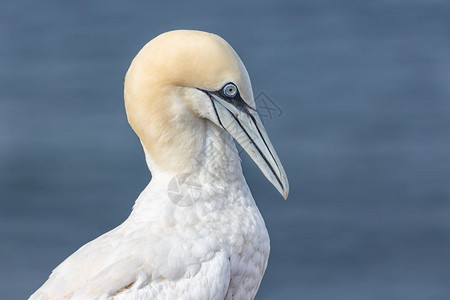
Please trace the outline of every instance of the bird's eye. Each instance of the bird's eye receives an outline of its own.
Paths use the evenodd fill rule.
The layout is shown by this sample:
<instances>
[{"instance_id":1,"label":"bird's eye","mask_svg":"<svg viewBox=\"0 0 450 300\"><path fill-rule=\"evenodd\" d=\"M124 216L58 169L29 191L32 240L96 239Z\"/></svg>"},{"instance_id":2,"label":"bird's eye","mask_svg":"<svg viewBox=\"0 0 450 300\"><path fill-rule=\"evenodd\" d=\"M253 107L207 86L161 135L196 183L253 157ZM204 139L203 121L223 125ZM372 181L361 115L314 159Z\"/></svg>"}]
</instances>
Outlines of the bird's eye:
<instances>
[{"instance_id":1,"label":"bird's eye","mask_svg":"<svg viewBox=\"0 0 450 300\"><path fill-rule=\"evenodd\" d=\"M229 98L234 98L236 96L237 92L237 86L232 83L228 83L223 87L222 91L225 96Z\"/></svg>"}]
</instances>

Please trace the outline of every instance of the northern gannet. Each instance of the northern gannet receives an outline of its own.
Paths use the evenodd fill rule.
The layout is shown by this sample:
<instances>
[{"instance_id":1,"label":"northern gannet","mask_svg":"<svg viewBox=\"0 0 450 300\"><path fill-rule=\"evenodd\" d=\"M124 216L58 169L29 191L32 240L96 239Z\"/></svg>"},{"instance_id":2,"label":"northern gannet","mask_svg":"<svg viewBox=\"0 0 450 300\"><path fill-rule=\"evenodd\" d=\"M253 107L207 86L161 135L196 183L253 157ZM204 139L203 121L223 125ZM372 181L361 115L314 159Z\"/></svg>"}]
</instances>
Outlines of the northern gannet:
<instances>
[{"instance_id":1,"label":"northern gannet","mask_svg":"<svg viewBox=\"0 0 450 300\"><path fill-rule=\"evenodd\" d=\"M129 217L119 226L83 246L59 265L52 273L49 278L29 299L52 299L254 299L266 268L270 249L268 232L243 175L239 158L233 138L242 146L277 190L286 198L289 190L287 176L268 137L256 110L250 80L244 64L229 44L217 35L200 31L178 30L161 34L146 44L133 60L125 77L124 91L125 105L129 123L140 139L152 177L150 183L139 196Z\"/></svg>"}]
</instances>

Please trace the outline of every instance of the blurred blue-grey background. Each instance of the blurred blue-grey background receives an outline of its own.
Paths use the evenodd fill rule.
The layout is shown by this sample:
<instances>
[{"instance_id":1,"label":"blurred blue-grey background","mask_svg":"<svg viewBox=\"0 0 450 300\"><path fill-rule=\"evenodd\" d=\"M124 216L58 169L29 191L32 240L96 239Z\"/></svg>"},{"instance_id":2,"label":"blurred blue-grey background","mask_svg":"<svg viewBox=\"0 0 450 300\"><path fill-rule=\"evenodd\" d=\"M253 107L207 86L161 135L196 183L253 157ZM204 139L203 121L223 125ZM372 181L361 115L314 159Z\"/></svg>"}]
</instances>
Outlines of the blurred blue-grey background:
<instances>
[{"instance_id":1,"label":"blurred blue-grey background","mask_svg":"<svg viewBox=\"0 0 450 300\"><path fill-rule=\"evenodd\" d=\"M258 103L266 102L265 126L290 178L291 190L289 201L284 201L247 156L243 155L245 174L271 234L272 254L257 299L450 299L450 2L437 0L345 1L322 0L260 1L90 1L2 0L0 9L0 299L24 299L43 283L54 267L83 244L121 223L129 214L135 199L150 179L139 141L127 124L122 97L123 77L132 58L145 43L160 33L174 29L198 29L220 34L235 48L245 63L251 76L255 94L265 93Z\"/></svg>"}]
</instances>

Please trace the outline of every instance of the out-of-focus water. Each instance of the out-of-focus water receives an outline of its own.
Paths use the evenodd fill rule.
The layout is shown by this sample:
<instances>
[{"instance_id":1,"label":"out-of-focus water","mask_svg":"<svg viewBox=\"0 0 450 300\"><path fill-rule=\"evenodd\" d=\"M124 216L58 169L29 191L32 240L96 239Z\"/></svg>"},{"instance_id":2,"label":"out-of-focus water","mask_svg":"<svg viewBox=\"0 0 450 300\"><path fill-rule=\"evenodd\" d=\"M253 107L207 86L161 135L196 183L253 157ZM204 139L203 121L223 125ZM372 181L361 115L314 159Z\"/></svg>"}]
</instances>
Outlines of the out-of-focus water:
<instances>
[{"instance_id":1,"label":"out-of-focus water","mask_svg":"<svg viewBox=\"0 0 450 300\"><path fill-rule=\"evenodd\" d=\"M197 29L218 33L230 42L246 64L252 79L255 95L262 91L281 109L265 120L266 128L290 178L291 192L288 202L282 199L245 154L243 160L246 176L271 233L272 253L257 299L450 299L450 5L448 1L331 1L231 1L206 4L202 1L16 1L6 0L0 7L0 299L24 299L43 283L54 267L83 244L119 224L128 216L135 199L150 179L139 142L127 123L122 100L123 76L132 58L144 43L163 31L180 28Z\"/></svg>"}]
</instances>

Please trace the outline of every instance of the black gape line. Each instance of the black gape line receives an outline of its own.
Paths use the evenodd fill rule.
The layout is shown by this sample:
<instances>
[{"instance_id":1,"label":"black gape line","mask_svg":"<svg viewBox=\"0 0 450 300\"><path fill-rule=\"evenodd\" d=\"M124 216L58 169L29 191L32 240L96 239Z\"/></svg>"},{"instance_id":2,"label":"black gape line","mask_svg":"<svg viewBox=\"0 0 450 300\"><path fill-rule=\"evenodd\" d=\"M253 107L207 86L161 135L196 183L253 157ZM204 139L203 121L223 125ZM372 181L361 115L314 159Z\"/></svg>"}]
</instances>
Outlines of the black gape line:
<instances>
[{"instance_id":1,"label":"black gape line","mask_svg":"<svg viewBox=\"0 0 450 300\"><path fill-rule=\"evenodd\" d=\"M276 178L281 187L284 189L284 187L281 181L281 180L275 171L272 166L264 155L261 150L251 137L239 120L228 108L224 107L230 113L241 128L250 140L261 156L269 167ZM270 149L268 148L263 136L262 136L256 123L254 123L255 127L257 128L260 135L263 140L264 144L265 144L267 149L271 155L275 163L276 164L277 164ZM252 117L251 115L250 115L249 113L250 117ZM219 121L220 123L220 119L219 117ZM254 120L253 118L251 119Z\"/></svg>"},{"instance_id":2,"label":"black gape line","mask_svg":"<svg viewBox=\"0 0 450 300\"><path fill-rule=\"evenodd\" d=\"M249 114L250 117L255 125L256 129L257 127L258 132L262 139L265 145L272 157L274 161L278 168L279 168L277 161L273 155L272 152L268 146L268 144L266 142L264 137L261 132L259 127L258 127L255 119L253 115L251 114ZM281 186L283 187L282 183Z\"/></svg>"},{"instance_id":3,"label":"black gape line","mask_svg":"<svg viewBox=\"0 0 450 300\"><path fill-rule=\"evenodd\" d=\"M214 102L212 95L211 95L207 93L210 99L215 112L217 118L219 122L219 123L224 130L226 131L225 127L224 127L218 114L217 109Z\"/></svg>"},{"instance_id":4,"label":"black gape line","mask_svg":"<svg viewBox=\"0 0 450 300\"><path fill-rule=\"evenodd\" d=\"M227 131L222 122L218 114L213 95L222 99L233 105L233 106L247 114L250 117L258 131L258 132L277 167L279 168L278 164L266 142L258 126L254 117L249 111L249 109L256 111L256 110L252 108L244 101L240 95L239 91L236 87L236 93L234 97L230 97L226 95L223 91L226 86L233 83L228 83L223 88L218 91L210 91L199 89L201 91L205 92L209 96L217 118L222 128ZM284 188L280 178L273 168L264 155L261 150L251 137L247 131L235 115L229 109L222 105L233 117L238 124L250 140L266 163L269 167L276 178L281 187Z\"/></svg>"}]
</instances>

